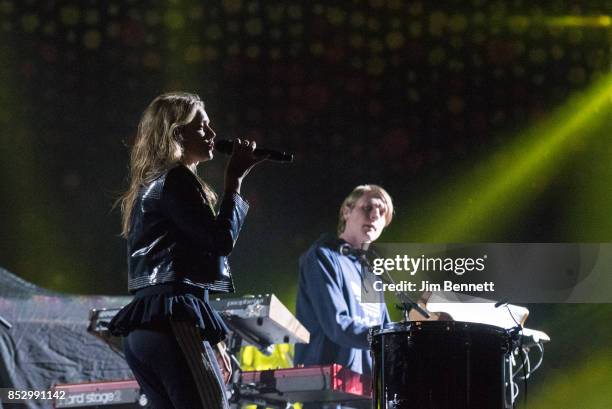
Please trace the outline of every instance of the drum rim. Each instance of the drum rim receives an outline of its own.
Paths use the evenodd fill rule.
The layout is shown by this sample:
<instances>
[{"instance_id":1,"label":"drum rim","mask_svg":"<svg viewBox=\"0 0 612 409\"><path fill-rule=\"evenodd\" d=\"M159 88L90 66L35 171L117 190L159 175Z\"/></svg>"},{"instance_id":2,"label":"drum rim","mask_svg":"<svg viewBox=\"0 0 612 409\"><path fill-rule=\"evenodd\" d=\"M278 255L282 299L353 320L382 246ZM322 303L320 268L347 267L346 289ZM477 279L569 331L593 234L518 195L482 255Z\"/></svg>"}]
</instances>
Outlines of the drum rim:
<instances>
[{"instance_id":1,"label":"drum rim","mask_svg":"<svg viewBox=\"0 0 612 409\"><path fill-rule=\"evenodd\" d=\"M426 327L436 328L451 327L457 331L464 331L468 329L478 329L478 330L497 334L501 336L508 336L509 334L508 330L501 327L488 324L462 321L430 321L424 320L422 321L407 321L391 322L386 324L382 327L376 327L371 329L371 336L376 337L376 336L396 333L409 332L416 330L421 330Z\"/></svg>"}]
</instances>

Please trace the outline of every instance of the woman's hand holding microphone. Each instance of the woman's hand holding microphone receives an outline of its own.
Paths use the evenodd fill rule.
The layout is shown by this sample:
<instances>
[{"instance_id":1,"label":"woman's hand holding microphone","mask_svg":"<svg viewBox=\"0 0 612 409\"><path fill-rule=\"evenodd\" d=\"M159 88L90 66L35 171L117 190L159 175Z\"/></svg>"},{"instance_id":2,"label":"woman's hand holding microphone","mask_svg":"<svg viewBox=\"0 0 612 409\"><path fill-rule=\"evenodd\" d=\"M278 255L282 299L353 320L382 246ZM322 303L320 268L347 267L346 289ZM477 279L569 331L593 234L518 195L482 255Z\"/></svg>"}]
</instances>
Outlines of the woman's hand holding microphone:
<instances>
[{"instance_id":1,"label":"woman's hand holding microphone","mask_svg":"<svg viewBox=\"0 0 612 409\"><path fill-rule=\"evenodd\" d=\"M254 141L243 140L236 138L233 142L233 149L232 154L227 164L225 172L225 184L224 188L226 193L233 192L240 194L241 185L244 178L256 164L266 159L265 157L257 157L253 154L256 147L256 142Z\"/></svg>"}]
</instances>

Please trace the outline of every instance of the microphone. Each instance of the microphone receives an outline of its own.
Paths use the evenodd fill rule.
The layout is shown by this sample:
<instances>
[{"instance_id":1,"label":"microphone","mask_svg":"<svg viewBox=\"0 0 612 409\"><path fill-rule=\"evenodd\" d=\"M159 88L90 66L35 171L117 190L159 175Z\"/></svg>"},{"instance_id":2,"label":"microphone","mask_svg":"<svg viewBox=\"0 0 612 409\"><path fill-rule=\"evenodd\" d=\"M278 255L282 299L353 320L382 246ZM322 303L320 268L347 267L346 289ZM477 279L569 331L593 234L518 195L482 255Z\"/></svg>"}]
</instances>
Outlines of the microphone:
<instances>
[{"instance_id":1,"label":"microphone","mask_svg":"<svg viewBox=\"0 0 612 409\"><path fill-rule=\"evenodd\" d=\"M269 160L280 162L293 162L294 158L293 154L270 149L261 148L257 147L254 151L254 155L259 158L264 157ZM233 150L233 140L229 139L222 139L214 142L214 147L216 151L227 155L231 155Z\"/></svg>"}]
</instances>

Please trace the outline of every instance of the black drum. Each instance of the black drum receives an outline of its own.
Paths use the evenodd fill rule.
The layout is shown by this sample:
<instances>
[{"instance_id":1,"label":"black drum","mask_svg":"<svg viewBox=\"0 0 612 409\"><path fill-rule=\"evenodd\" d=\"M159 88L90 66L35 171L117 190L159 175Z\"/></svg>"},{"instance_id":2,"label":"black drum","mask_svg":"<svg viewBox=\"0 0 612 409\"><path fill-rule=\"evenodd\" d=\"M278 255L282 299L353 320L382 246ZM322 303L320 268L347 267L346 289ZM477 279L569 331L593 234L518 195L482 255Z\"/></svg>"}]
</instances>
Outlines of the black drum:
<instances>
[{"instance_id":1,"label":"black drum","mask_svg":"<svg viewBox=\"0 0 612 409\"><path fill-rule=\"evenodd\" d=\"M505 388L505 363L511 349L511 338L506 330L489 325L454 321L413 321L387 324L384 328L371 330L371 346L374 368L374 409L506 409Z\"/></svg>"}]
</instances>

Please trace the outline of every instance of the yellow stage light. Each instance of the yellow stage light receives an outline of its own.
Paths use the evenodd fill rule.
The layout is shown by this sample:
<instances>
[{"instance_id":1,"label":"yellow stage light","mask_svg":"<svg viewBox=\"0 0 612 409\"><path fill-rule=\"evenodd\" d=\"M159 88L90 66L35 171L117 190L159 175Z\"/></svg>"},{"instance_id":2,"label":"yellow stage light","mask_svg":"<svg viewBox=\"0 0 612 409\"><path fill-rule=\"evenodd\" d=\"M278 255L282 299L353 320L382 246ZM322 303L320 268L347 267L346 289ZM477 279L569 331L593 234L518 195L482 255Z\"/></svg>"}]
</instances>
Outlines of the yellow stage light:
<instances>
[{"instance_id":1,"label":"yellow stage light","mask_svg":"<svg viewBox=\"0 0 612 409\"><path fill-rule=\"evenodd\" d=\"M612 73L604 76L587 90L573 97L546 120L519 135L511 145L503 148L453 182L422 205L424 214L418 214L411 220L421 220L400 227L401 233L395 238L403 241L442 242L485 241L507 224L515 223L520 210L540 192L553 172L571 160L571 146L579 140L583 144L595 133L588 131L612 116Z\"/></svg>"},{"instance_id":2,"label":"yellow stage light","mask_svg":"<svg viewBox=\"0 0 612 409\"><path fill-rule=\"evenodd\" d=\"M567 16L549 17L545 19L546 25L554 27L581 27L604 28L610 27L612 24L612 18L608 15L601 15L597 16Z\"/></svg>"}]
</instances>

